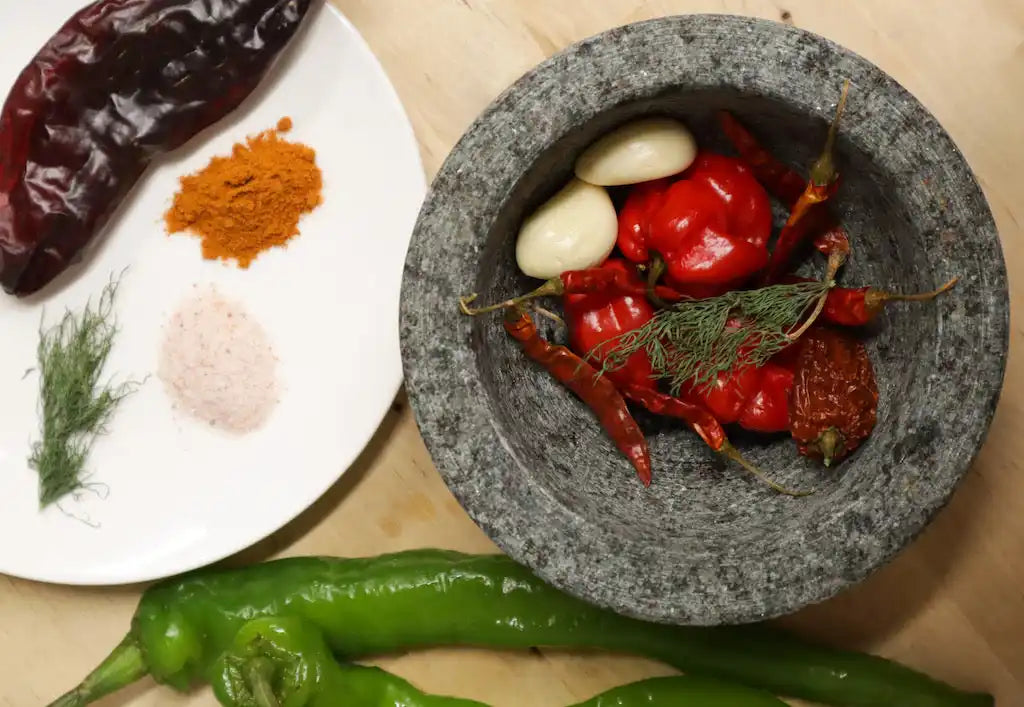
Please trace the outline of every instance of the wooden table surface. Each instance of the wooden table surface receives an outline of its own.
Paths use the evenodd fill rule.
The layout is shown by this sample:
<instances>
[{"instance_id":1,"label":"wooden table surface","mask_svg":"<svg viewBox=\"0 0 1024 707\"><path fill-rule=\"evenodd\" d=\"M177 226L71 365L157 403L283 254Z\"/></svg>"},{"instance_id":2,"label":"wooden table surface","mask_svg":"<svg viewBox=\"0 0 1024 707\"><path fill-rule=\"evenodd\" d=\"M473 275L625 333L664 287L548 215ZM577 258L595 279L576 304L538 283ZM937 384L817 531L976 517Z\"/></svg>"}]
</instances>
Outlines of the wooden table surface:
<instances>
[{"instance_id":1,"label":"wooden table surface","mask_svg":"<svg viewBox=\"0 0 1024 707\"><path fill-rule=\"evenodd\" d=\"M996 218L1006 252L1016 309L1023 291L1012 277L1024 263L1024 10L1023 0L858 0L600 0L334 0L367 39L393 80L415 127L430 176L463 131L485 105L525 70L573 41L623 23L676 13L726 12L786 21L829 37L879 65L915 94L951 133L979 177ZM782 621L813 638L893 657L960 686L992 690L1000 706L1024 705L1024 441L1024 384L1019 332L1015 326L1004 394L985 447L959 492L924 534L896 560L847 594ZM316 553L367 555L424 545L489 552L495 549L450 495L431 462L401 395L370 447L336 487L292 525L235 560L256 561L274 556ZM123 635L140 588L81 589L46 586L0 577L0 704L21 707L44 704L85 675ZM637 659L437 650L385 660L384 664L427 689L479 699L501 707L567 705L616 684L667 671L661 666ZM101 703L106 707L216 704L208 691L182 697L147 681Z\"/></svg>"}]
</instances>

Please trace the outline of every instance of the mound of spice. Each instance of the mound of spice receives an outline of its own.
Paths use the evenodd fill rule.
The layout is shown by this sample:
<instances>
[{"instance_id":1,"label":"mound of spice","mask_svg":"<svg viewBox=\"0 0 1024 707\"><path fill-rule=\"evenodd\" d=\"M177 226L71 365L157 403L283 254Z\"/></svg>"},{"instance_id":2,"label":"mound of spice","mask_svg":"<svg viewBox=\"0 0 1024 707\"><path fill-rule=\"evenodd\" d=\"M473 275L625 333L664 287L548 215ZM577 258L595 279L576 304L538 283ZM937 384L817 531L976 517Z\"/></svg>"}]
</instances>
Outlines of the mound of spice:
<instances>
[{"instance_id":1,"label":"mound of spice","mask_svg":"<svg viewBox=\"0 0 1024 707\"><path fill-rule=\"evenodd\" d=\"M240 305L226 298L214 287L199 289L181 305L167 324L157 372L176 408L212 426L237 434L245 434L262 426L277 404L279 391L276 375L277 362L267 333Z\"/></svg>"},{"instance_id":2,"label":"mound of spice","mask_svg":"<svg viewBox=\"0 0 1024 707\"><path fill-rule=\"evenodd\" d=\"M187 232L201 237L203 258L236 261L240 267L247 268L258 255L270 248L283 245L299 234L299 220L322 203L322 174L316 163L316 152L308 146L284 140L281 136L292 128L291 118L283 118L276 128L248 138L245 144L236 144L230 156L213 158L202 171L180 179L180 190L165 217L168 234Z\"/></svg>"}]
</instances>

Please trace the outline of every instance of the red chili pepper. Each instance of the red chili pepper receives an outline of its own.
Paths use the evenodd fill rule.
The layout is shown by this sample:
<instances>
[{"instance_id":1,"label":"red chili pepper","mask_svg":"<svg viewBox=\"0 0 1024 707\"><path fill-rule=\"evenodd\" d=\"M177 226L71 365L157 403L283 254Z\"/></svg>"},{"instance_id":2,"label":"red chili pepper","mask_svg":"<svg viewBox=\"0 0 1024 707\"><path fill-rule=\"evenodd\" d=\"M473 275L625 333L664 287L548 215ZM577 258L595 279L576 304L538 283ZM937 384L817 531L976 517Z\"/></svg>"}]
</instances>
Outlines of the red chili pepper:
<instances>
[{"instance_id":1,"label":"red chili pepper","mask_svg":"<svg viewBox=\"0 0 1024 707\"><path fill-rule=\"evenodd\" d=\"M73 262L109 219L154 158L181 145L234 110L252 92L301 25L311 0L235 0L231 2L208 2L201 0L98 0L78 12L48 40L17 79L0 114L0 284L9 294L26 295L43 288Z\"/></svg>"},{"instance_id":2,"label":"red chili pepper","mask_svg":"<svg viewBox=\"0 0 1024 707\"><path fill-rule=\"evenodd\" d=\"M627 399L641 405L652 413L682 419L699 435L712 450L738 463L777 491L792 495L806 495L780 486L749 462L730 443L719 420L702 402L696 399L680 399L658 391L651 363L646 353L641 350L633 354L624 365L606 373ZM602 363L602 344L641 326L654 316L654 309L646 299L629 295L611 295L605 294L568 295L565 299L565 311L571 347L582 356L592 356L596 363ZM761 418L768 425L770 416L780 414L768 401L761 403L765 409L763 413L750 412L753 425ZM606 268L625 273L627 277L637 278L626 262L612 258L605 264ZM783 409L783 430L788 419Z\"/></svg>"},{"instance_id":3,"label":"red chili pepper","mask_svg":"<svg viewBox=\"0 0 1024 707\"><path fill-rule=\"evenodd\" d=\"M761 183L793 211L772 253L770 266L762 279L763 284L771 284L778 281L788 267L798 247L815 233L815 247L827 255L835 252L850 253L849 239L832 212L823 203L835 188L835 177L831 161L831 152L835 129L845 101L846 87L825 149L816 167L823 165L817 178L823 182L815 187L813 172L810 184L796 172L778 160L730 113L722 111L717 115L722 130Z\"/></svg>"},{"instance_id":4,"label":"red chili pepper","mask_svg":"<svg viewBox=\"0 0 1024 707\"><path fill-rule=\"evenodd\" d=\"M954 278L931 292L908 294L893 293L872 287L849 288L841 287L834 287L829 292L820 318L822 322L843 326L863 326L874 320L888 302L897 301L928 301L951 289L959 279ZM810 279L791 275L784 278L784 282L795 282L810 281Z\"/></svg>"},{"instance_id":5,"label":"red chili pepper","mask_svg":"<svg viewBox=\"0 0 1024 707\"><path fill-rule=\"evenodd\" d=\"M547 281L529 293L487 306L476 308L469 306L476 300L476 294L460 298L460 307L463 313L472 316L524 304L532 300L548 296L602 294L611 296L628 295L644 299L650 292L647 285L639 276L634 268L621 259L609 258L605 263L598 267L581 270L567 271ZM678 301L684 294L677 289L660 285L653 289L655 296L670 301ZM696 287L685 290L685 296L698 297Z\"/></svg>"},{"instance_id":6,"label":"red chili pepper","mask_svg":"<svg viewBox=\"0 0 1024 707\"><path fill-rule=\"evenodd\" d=\"M793 379L793 371L799 346L796 342L777 354L762 366L745 365L735 370L722 373L708 386L692 387L689 394L703 403L722 424L738 424L745 429L768 433L789 431L789 416L788 401ZM729 326L739 326L739 320L729 321Z\"/></svg>"},{"instance_id":7,"label":"red chili pepper","mask_svg":"<svg viewBox=\"0 0 1024 707\"><path fill-rule=\"evenodd\" d=\"M641 481L647 486L651 481L651 463L647 441L631 414L624 398L609 378L601 375L595 368L564 346L553 345L541 338L532 319L525 311L518 307L511 307L506 314L504 326L509 335L519 342L526 355L546 369L553 377L571 390L591 408L612 440L633 465Z\"/></svg>"},{"instance_id":8,"label":"red chili pepper","mask_svg":"<svg viewBox=\"0 0 1024 707\"><path fill-rule=\"evenodd\" d=\"M626 258L635 263L647 263L650 259L648 245L650 238L650 223L651 215L660 204L673 181L668 178L637 184L630 191L620 211L618 219L619 226L617 240L617 246Z\"/></svg>"}]
</instances>

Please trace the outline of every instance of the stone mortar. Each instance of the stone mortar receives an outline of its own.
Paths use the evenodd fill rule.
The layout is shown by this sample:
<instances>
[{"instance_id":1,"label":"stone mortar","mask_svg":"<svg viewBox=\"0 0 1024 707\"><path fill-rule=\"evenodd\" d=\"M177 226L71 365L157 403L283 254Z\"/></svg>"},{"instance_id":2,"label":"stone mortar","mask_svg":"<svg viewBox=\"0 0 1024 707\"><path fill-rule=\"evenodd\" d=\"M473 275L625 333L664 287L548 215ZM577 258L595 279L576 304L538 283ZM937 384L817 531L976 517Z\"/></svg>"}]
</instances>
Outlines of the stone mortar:
<instances>
[{"instance_id":1,"label":"stone mortar","mask_svg":"<svg viewBox=\"0 0 1024 707\"><path fill-rule=\"evenodd\" d=\"M879 68L819 36L781 24L729 16L675 16L621 27L571 46L525 75L490 105L455 146L428 193L408 254L402 295L401 332L408 393L423 437L439 471L471 516L503 550L564 591L628 615L658 621L700 625L747 622L778 616L832 596L880 567L917 535L948 499L968 469L986 433L1001 389L1008 338L1008 297L1004 262L994 222L977 182L957 147L925 108ZM747 457L790 487L819 489L811 498L781 497L708 451L694 434L674 422L638 416L650 437L655 481L646 490L580 401L528 361L502 330L500 314L470 319L457 312L458 296L479 291L481 301L498 301L537 285L517 272L514 239L522 218L566 181L576 156L598 136L629 119L652 114L677 116L691 126L702 144L725 149L713 121L715 109L733 110L777 155L803 171L819 150L844 78L852 82L838 153L843 182L835 205L853 241L854 256L840 280L904 291L928 290L957 274L958 288L932 304L892 304L867 335L881 394L878 426L866 445L832 471L797 456L792 440L730 434ZM556 326L540 323L544 335L564 341Z\"/></svg>"}]
</instances>

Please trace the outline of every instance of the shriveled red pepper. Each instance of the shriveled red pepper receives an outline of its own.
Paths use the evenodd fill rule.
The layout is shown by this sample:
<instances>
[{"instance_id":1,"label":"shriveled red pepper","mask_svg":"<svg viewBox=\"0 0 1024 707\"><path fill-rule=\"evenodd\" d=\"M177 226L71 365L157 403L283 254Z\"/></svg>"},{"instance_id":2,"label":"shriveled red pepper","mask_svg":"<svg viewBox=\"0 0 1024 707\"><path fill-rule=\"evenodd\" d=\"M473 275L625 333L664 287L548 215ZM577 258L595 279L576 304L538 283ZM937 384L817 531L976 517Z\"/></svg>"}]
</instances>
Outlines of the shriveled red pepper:
<instances>
[{"instance_id":1,"label":"shriveled red pepper","mask_svg":"<svg viewBox=\"0 0 1024 707\"><path fill-rule=\"evenodd\" d=\"M9 294L26 295L41 289L66 269L102 228L156 156L175 149L234 110L253 91L299 27L310 6L310 0L233 0L227 3L204 0L98 0L76 13L50 38L16 80L0 113L0 284Z\"/></svg>"},{"instance_id":2,"label":"shriveled red pepper","mask_svg":"<svg viewBox=\"0 0 1024 707\"><path fill-rule=\"evenodd\" d=\"M504 326L509 335L517 341L527 356L542 366L557 380L571 390L590 407L620 451L629 459L645 487L651 483L651 462L647 440L632 416L625 400L610 378L602 375L591 365L564 346L552 345L540 336L533 321L527 312L520 307L512 307L507 310Z\"/></svg>"},{"instance_id":3,"label":"shriveled red pepper","mask_svg":"<svg viewBox=\"0 0 1024 707\"><path fill-rule=\"evenodd\" d=\"M790 430L801 454L822 459L826 466L850 454L871 434L877 419L878 390L872 365L863 342L842 330L815 326L804 335L796 365L790 408Z\"/></svg>"}]
</instances>

